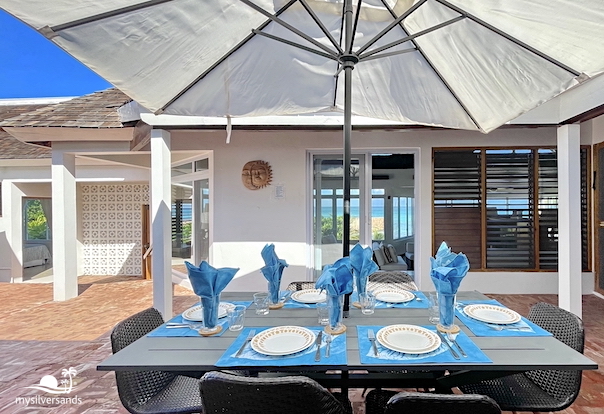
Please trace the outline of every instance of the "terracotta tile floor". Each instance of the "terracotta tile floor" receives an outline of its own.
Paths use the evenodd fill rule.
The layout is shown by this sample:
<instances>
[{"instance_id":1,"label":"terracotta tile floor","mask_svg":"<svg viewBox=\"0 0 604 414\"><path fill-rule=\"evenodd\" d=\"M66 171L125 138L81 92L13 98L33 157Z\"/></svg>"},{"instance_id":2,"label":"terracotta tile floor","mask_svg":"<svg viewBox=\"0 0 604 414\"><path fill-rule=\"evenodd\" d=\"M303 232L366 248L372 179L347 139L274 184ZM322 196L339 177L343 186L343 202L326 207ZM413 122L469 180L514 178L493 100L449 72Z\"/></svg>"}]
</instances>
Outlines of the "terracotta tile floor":
<instances>
[{"instance_id":1,"label":"terracotta tile floor","mask_svg":"<svg viewBox=\"0 0 604 414\"><path fill-rule=\"evenodd\" d=\"M113 372L96 372L96 365L111 353L108 337L111 329L118 321L152 304L151 282L137 277L80 277L79 282L81 296L65 302L52 302L52 284L0 284L0 313L2 317L0 328L0 413L80 414L87 413L125 413L116 391ZM584 372L582 392L576 402L563 414L587 414L604 413L604 300L594 296L586 296L584 300L584 321L587 333L585 354L600 365L600 370ZM51 375L60 380L62 369L75 367L74 385L78 388L70 394L72 401L45 402L40 398L52 396L27 387L38 384L43 376ZM555 303L556 295L492 295L497 299L525 316L530 306L539 301ZM177 286L174 290L174 312L182 312L197 300L188 290ZM362 389L349 392L356 414L364 414ZM34 398L30 405L25 405L19 397Z\"/></svg>"}]
</instances>

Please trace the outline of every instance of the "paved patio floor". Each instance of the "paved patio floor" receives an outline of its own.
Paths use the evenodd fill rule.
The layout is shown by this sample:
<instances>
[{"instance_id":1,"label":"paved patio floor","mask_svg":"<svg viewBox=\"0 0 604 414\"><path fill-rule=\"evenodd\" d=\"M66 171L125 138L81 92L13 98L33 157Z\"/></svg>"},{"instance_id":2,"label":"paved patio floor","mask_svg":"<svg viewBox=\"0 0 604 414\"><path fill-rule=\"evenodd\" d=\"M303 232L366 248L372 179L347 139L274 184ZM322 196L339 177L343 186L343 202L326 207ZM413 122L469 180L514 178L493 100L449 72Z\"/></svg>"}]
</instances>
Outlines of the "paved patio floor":
<instances>
[{"instance_id":1,"label":"paved patio floor","mask_svg":"<svg viewBox=\"0 0 604 414\"><path fill-rule=\"evenodd\" d=\"M52 302L52 284L0 284L0 312L2 316L0 328L0 413L81 414L126 413L118 398L113 373L96 371L96 365L112 353L108 339L112 327L121 319L152 305L152 282L136 277L89 277L79 278L80 297L64 302ZM604 300L594 296L585 296L583 302L583 318L587 330L586 355L598 363L601 369L583 373L582 393L573 405L562 414L589 414L604 413ZM43 376L50 375L62 380L62 370L72 367L78 372L73 379L75 390L70 394L71 400L47 402L43 399L53 396L28 387L39 384ZM539 301L556 303L556 295L492 295L497 299L525 316L530 306ZM177 285L174 289L174 312L181 312L196 302L196 297ZM363 390L351 390L350 395L356 414L364 414ZM25 398L31 401L29 405L24 404Z\"/></svg>"}]
</instances>

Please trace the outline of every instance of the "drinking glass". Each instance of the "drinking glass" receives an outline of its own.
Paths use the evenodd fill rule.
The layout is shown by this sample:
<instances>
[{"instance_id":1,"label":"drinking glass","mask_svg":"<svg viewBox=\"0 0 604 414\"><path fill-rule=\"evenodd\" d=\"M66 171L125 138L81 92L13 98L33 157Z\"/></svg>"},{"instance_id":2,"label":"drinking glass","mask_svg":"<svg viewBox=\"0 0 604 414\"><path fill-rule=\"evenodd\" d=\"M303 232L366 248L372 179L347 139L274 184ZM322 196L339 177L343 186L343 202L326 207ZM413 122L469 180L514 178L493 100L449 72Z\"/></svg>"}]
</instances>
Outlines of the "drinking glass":
<instances>
[{"instance_id":1,"label":"drinking glass","mask_svg":"<svg viewBox=\"0 0 604 414\"><path fill-rule=\"evenodd\" d=\"M234 331L238 331L243 329L246 309L246 306L242 305L235 305L234 307L229 309L227 314L228 316L229 330Z\"/></svg>"},{"instance_id":2,"label":"drinking glass","mask_svg":"<svg viewBox=\"0 0 604 414\"><path fill-rule=\"evenodd\" d=\"M329 328L328 333L338 334L346 331L346 326L342 323L343 315L343 309L344 295L335 295L327 294L327 301L329 312Z\"/></svg>"},{"instance_id":3,"label":"drinking glass","mask_svg":"<svg viewBox=\"0 0 604 414\"><path fill-rule=\"evenodd\" d=\"M438 295L439 311L440 325L446 329L444 330L452 330L454 326L455 310L455 294L450 294L439 292Z\"/></svg>"},{"instance_id":4,"label":"drinking glass","mask_svg":"<svg viewBox=\"0 0 604 414\"><path fill-rule=\"evenodd\" d=\"M439 309L437 293L435 292L430 292L428 296L429 304L429 319L430 323L435 324L435 325L439 323L440 318L439 317Z\"/></svg>"},{"instance_id":5,"label":"drinking glass","mask_svg":"<svg viewBox=\"0 0 604 414\"><path fill-rule=\"evenodd\" d=\"M329 324L329 310L327 302L320 302L316 304L318 319L318 323L321 325L325 326Z\"/></svg>"},{"instance_id":6,"label":"drinking glass","mask_svg":"<svg viewBox=\"0 0 604 414\"><path fill-rule=\"evenodd\" d=\"M362 314L369 315L374 313L376 302L376 298L371 292L367 291L366 292L359 294L359 302L360 300Z\"/></svg>"},{"instance_id":7,"label":"drinking glass","mask_svg":"<svg viewBox=\"0 0 604 414\"><path fill-rule=\"evenodd\" d=\"M268 292L258 292L253 295L254 297L254 303L256 307L256 314L261 315L265 315L269 313L269 309L270 299Z\"/></svg>"}]
</instances>

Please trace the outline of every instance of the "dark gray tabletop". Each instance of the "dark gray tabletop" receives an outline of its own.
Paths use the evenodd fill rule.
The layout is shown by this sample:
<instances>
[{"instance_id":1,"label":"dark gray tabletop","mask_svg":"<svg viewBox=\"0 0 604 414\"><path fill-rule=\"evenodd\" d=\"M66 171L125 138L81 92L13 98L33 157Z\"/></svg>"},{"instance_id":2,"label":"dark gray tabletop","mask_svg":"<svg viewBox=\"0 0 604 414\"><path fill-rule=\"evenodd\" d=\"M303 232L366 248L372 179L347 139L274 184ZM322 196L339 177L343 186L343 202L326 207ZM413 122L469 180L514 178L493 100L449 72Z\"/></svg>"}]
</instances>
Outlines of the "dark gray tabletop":
<instances>
[{"instance_id":1,"label":"dark gray tabletop","mask_svg":"<svg viewBox=\"0 0 604 414\"><path fill-rule=\"evenodd\" d=\"M483 377L504 375L511 372L520 372L537 369L586 370L597 369L597 364L578 352L552 337L476 337L457 319L457 324L481 349L491 359L493 363L469 363L459 362L447 364L429 364L395 365L397 370L408 369L412 370L464 372L482 373ZM134 370L152 370L194 372L201 372L219 369L214 365L240 332L227 331L220 337L144 337L99 364L96 369L105 371ZM356 325L428 324L428 309L376 309L374 315L363 315L359 309L351 307L349 317L344 320L347 330L347 365L328 365L328 359L322 358L326 364L300 367L287 367L259 366L250 369L260 371L307 372L321 373L330 370L341 370L345 371L366 370L373 372L392 371L394 366L387 364L361 364L358 349ZM253 307L246 312L245 327L266 327L284 325L317 326L316 309L277 309L264 316L255 315ZM223 293L221 300L251 300L252 293ZM457 296L459 300L486 299L480 292L459 292ZM239 368L249 370L249 366Z\"/></svg>"}]
</instances>

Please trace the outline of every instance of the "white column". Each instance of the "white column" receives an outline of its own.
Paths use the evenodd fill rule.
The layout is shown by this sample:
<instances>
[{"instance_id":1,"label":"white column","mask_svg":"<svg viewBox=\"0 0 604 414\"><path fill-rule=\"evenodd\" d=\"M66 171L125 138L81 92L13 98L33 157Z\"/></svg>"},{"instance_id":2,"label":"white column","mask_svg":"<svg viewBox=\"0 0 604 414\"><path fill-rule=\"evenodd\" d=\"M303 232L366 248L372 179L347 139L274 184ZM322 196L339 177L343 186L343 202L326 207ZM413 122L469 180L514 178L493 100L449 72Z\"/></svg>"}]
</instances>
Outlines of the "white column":
<instances>
[{"instance_id":1,"label":"white column","mask_svg":"<svg viewBox=\"0 0 604 414\"><path fill-rule=\"evenodd\" d=\"M52 217L53 274L53 297L55 301L63 301L78 296L77 269L77 219L76 196L75 165L75 154L53 149L51 170L52 180Z\"/></svg>"},{"instance_id":2,"label":"white column","mask_svg":"<svg viewBox=\"0 0 604 414\"><path fill-rule=\"evenodd\" d=\"M15 283L23 282L23 199L24 194L17 184L7 180L3 182L2 191L4 214L6 226L6 232L7 240L11 250L6 252L10 256L10 273L11 281Z\"/></svg>"},{"instance_id":3,"label":"white column","mask_svg":"<svg viewBox=\"0 0 604 414\"><path fill-rule=\"evenodd\" d=\"M433 232L432 225L433 204L432 183L433 170L432 147L428 145L421 147L418 154L415 159L416 170L415 174L416 176L414 188L415 194L415 202L414 213L415 217L414 254L414 271L416 283L421 290L434 290L435 288L430 276L430 262L429 257L434 255L432 236Z\"/></svg>"},{"instance_id":4,"label":"white column","mask_svg":"<svg viewBox=\"0 0 604 414\"><path fill-rule=\"evenodd\" d=\"M160 311L166 321L172 317L173 299L171 271L171 172L170 135L168 131L154 129L151 133L151 208L152 216L151 241L153 246L151 267L153 283L153 306Z\"/></svg>"},{"instance_id":5,"label":"white column","mask_svg":"<svg viewBox=\"0 0 604 414\"><path fill-rule=\"evenodd\" d=\"M557 131L558 193L558 283L559 306L581 317L582 313L582 297L581 222L581 197L580 190L581 186L580 163L580 128L578 124L560 126Z\"/></svg>"}]
</instances>

